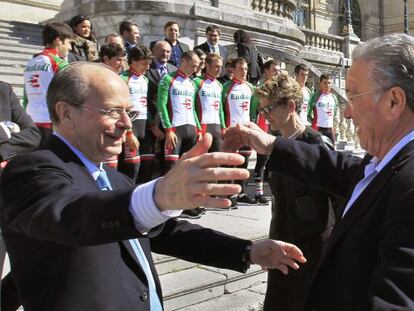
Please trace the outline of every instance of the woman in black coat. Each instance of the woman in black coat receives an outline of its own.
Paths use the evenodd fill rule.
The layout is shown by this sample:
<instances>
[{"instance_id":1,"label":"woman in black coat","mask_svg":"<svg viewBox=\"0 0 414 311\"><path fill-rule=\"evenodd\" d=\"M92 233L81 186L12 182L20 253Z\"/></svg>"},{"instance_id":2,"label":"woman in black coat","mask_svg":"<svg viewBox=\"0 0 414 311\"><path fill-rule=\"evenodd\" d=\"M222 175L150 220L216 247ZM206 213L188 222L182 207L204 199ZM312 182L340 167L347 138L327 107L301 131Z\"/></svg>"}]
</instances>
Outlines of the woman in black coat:
<instances>
[{"instance_id":1,"label":"woman in black coat","mask_svg":"<svg viewBox=\"0 0 414 311\"><path fill-rule=\"evenodd\" d=\"M305 295L313 273L319 260L324 243L329 236L335 222L334 211L330 203L330 195L324 192L313 190L287 177L272 173L269 182L274 198L272 206L272 216L269 234L270 238L283 239L300 247L308 261L302 266L300 270L292 271L286 276L276 270L269 270L267 289L264 305L264 311L271 310L298 311L304 308ZM310 127L304 125L299 116L303 97L301 87L291 76L280 74L274 78L265 82L255 90L260 100L261 111L271 126L272 130L280 130L284 138L297 140L312 144L326 145L321 135ZM266 167L272 172L272 164L269 160Z\"/></svg>"},{"instance_id":2,"label":"woman in black coat","mask_svg":"<svg viewBox=\"0 0 414 311\"><path fill-rule=\"evenodd\" d=\"M238 29L234 34L234 40L236 44L237 53L238 57L242 57L247 60L248 66L248 81L254 85L257 85L258 81L260 80L261 74L260 68L258 62L258 52L249 35L243 30Z\"/></svg>"}]
</instances>

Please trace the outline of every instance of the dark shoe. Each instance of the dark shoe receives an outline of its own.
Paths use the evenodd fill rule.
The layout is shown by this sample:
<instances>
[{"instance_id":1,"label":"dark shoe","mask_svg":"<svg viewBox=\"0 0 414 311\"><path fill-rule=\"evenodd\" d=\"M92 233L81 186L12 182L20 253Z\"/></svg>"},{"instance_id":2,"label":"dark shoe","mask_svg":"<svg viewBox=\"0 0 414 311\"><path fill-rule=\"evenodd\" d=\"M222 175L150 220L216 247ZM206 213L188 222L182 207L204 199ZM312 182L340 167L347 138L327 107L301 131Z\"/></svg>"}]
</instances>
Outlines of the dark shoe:
<instances>
[{"instance_id":1,"label":"dark shoe","mask_svg":"<svg viewBox=\"0 0 414 311\"><path fill-rule=\"evenodd\" d=\"M269 200L263 195L257 195L256 194L255 199L258 204L267 204Z\"/></svg>"},{"instance_id":2,"label":"dark shoe","mask_svg":"<svg viewBox=\"0 0 414 311\"><path fill-rule=\"evenodd\" d=\"M237 202L241 203L252 204L256 204L256 201L249 196L245 193L241 194L239 194L237 198Z\"/></svg>"},{"instance_id":3,"label":"dark shoe","mask_svg":"<svg viewBox=\"0 0 414 311\"><path fill-rule=\"evenodd\" d=\"M198 211L200 215L202 215L206 214L206 209L202 207L196 207L198 208L194 209Z\"/></svg>"},{"instance_id":4,"label":"dark shoe","mask_svg":"<svg viewBox=\"0 0 414 311\"><path fill-rule=\"evenodd\" d=\"M236 196L232 196L228 198L231 200L231 206L227 209L237 209L237 198Z\"/></svg>"},{"instance_id":5,"label":"dark shoe","mask_svg":"<svg viewBox=\"0 0 414 311\"><path fill-rule=\"evenodd\" d=\"M201 213L196 209L188 209L190 210L185 210L177 217L180 218L197 219L201 218Z\"/></svg>"}]
</instances>

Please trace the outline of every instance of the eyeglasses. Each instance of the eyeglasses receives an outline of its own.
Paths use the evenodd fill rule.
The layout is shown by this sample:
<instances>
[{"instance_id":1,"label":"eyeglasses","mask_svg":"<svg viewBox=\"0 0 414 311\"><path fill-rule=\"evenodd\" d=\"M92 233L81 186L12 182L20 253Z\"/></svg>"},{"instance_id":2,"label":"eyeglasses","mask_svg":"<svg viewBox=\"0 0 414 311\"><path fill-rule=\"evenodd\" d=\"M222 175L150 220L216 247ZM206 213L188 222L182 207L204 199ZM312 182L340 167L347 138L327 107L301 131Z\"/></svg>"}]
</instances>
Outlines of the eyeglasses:
<instances>
[{"instance_id":1,"label":"eyeglasses","mask_svg":"<svg viewBox=\"0 0 414 311\"><path fill-rule=\"evenodd\" d=\"M373 91L369 91L371 92L367 92L353 95L352 96L346 95L349 104L352 104L353 101L358 98L364 96L369 95L374 93Z\"/></svg>"},{"instance_id":2,"label":"eyeglasses","mask_svg":"<svg viewBox=\"0 0 414 311\"><path fill-rule=\"evenodd\" d=\"M264 114L270 114L274 108L280 104L280 100L279 102L274 103L271 105L269 105L264 107L258 108L258 112Z\"/></svg>"},{"instance_id":3,"label":"eyeglasses","mask_svg":"<svg viewBox=\"0 0 414 311\"><path fill-rule=\"evenodd\" d=\"M82 107L83 108L93 109L100 112L103 115L112 119L117 120L117 121L121 119L122 115L125 114L128 116L131 121L135 121L138 117L139 116L139 112L133 110L121 108L113 108L103 109L84 104L71 102L69 103L71 104Z\"/></svg>"}]
</instances>

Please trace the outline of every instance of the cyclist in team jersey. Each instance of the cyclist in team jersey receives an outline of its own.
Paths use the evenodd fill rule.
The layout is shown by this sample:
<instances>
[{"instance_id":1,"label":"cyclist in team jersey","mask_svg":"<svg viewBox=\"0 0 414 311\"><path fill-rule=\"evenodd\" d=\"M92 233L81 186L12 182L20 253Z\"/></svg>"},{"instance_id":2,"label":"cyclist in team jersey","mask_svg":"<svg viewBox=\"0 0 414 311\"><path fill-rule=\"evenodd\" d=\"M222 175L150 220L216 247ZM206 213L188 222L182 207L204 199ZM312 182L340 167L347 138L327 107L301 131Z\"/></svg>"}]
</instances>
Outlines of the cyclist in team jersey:
<instances>
[{"instance_id":1,"label":"cyclist in team jersey","mask_svg":"<svg viewBox=\"0 0 414 311\"><path fill-rule=\"evenodd\" d=\"M248 65L246 59L239 57L232 60L231 66L233 70L233 77L231 81L226 82L223 86L223 101L226 127L232 126L241 123L241 124L250 122L255 120L257 109L259 103L258 99L254 96L255 88L252 84L247 81L247 77ZM235 201L244 203L253 204L257 202L245 193L246 181L240 182L243 191L235 198L231 198L234 206ZM251 154L251 147L246 146L239 149L238 153L245 157L245 161L241 167L247 168L249 158Z\"/></svg>"},{"instance_id":2,"label":"cyclist in team jersey","mask_svg":"<svg viewBox=\"0 0 414 311\"><path fill-rule=\"evenodd\" d=\"M52 125L46 101L46 94L50 83L56 72L65 68L70 64L65 60L71 47L71 42L74 37L74 33L69 26L63 23L50 23L45 25L42 33L43 41L45 46L44 50L34 56L27 64L24 70L24 91L23 104L27 112L40 130L43 142L52 134Z\"/></svg>"},{"instance_id":3,"label":"cyclist in team jersey","mask_svg":"<svg viewBox=\"0 0 414 311\"><path fill-rule=\"evenodd\" d=\"M127 136L133 134L138 139L139 145L138 149L131 148L127 141L123 145L123 150L119 158L118 170L124 173L134 181L140 183L139 176L147 181L151 179L152 175L152 164L155 157L154 148L155 138L151 131L152 123L152 118L148 112L147 104L148 88L148 79L145 75L152 61L152 53L146 46L135 46L130 49L128 56L128 61L129 69L121 73L121 78L128 84L130 95L130 100L133 106L132 110L136 112L136 119L132 121L132 133L127 132Z\"/></svg>"},{"instance_id":4,"label":"cyclist in team jersey","mask_svg":"<svg viewBox=\"0 0 414 311\"><path fill-rule=\"evenodd\" d=\"M181 63L177 71L166 74L160 82L158 88L157 106L161 121L165 131L164 158L164 174L168 172L175 164L181 155L191 149L201 137L201 129L195 109L196 86L194 82L190 77L198 68L200 60L197 54L191 50L182 54ZM204 211L201 207L196 209L188 210L183 213L180 217L199 218Z\"/></svg>"},{"instance_id":5,"label":"cyclist in team jersey","mask_svg":"<svg viewBox=\"0 0 414 311\"><path fill-rule=\"evenodd\" d=\"M221 143L221 134L225 127L224 114L222 102L222 92L223 88L221 83L217 79L222 69L222 59L219 55L210 53L206 58L205 63L205 68L206 72L202 78L198 77L194 81L197 87L196 108L197 113L201 126L203 134L207 132L213 135L213 141L211 146L209 152L219 151Z\"/></svg>"}]
</instances>

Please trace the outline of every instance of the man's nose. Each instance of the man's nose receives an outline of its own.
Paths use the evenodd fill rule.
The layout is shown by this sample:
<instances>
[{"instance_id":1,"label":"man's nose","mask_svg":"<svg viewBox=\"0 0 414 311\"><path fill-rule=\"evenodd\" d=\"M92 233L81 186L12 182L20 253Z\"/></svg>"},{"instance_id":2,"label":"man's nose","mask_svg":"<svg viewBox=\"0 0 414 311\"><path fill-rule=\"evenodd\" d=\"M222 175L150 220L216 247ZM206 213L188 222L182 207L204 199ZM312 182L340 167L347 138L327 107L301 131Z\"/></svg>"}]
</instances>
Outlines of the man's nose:
<instances>
[{"instance_id":1,"label":"man's nose","mask_svg":"<svg viewBox=\"0 0 414 311\"><path fill-rule=\"evenodd\" d=\"M121 115L120 120L119 118L118 123L122 124L122 128L123 127L126 129L131 129L132 127L132 122L130 118L126 112L123 112Z\"/></svg>"}]
</instances>

